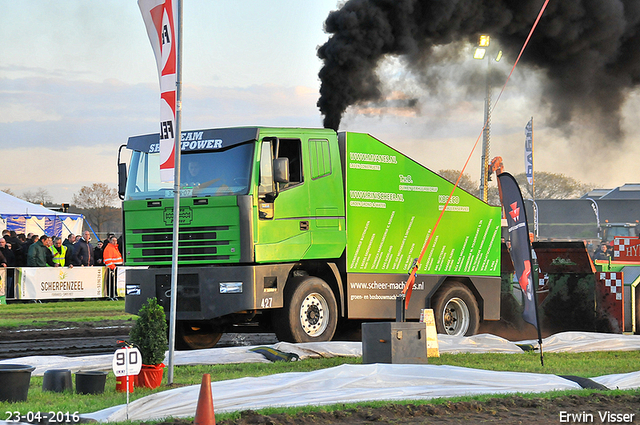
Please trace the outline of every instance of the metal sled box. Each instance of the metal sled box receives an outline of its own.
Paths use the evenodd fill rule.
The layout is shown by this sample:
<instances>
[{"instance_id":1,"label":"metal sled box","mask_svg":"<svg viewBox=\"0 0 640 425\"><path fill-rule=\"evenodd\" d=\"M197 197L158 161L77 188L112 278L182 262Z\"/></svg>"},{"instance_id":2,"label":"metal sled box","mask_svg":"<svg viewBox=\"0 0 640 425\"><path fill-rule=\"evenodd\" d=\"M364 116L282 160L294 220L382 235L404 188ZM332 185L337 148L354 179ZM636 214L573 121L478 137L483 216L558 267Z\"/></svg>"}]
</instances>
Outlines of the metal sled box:
<instances>
[{"instance_id":1,"label":"metal sled box","mask_svg":"<svg viewBox=\"0 0 640 425\"><path fill-rule=\"evenodd\" d=\"M403 364L428 364L426 328L425 323L415 322L375 322L375 323L362 323L363 360L363 364L380 363Z\"/></svg>"}]
</instances>

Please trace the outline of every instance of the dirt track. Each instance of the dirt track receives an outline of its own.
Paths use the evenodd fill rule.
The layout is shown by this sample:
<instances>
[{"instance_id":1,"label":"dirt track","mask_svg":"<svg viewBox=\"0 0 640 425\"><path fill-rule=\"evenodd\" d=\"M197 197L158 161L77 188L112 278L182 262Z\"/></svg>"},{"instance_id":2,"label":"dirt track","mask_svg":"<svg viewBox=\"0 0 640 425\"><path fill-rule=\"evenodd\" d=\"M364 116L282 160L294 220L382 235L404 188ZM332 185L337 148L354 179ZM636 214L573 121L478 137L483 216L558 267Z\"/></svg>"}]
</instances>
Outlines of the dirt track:
<instances>
[{"instance_id":1,"label":"dirt track","mask_svg":"<svg viewBox=\"0 0 640 425\"><path fill-rule=\"evenodd\" d=\"M325 425L404 424L408 425L427 424L459 424L500 423L504 425L524 424L593 423L640 423L640 395L630 396L611 396L600 394L593 394L585 397L567 396L551 399L525 399L521 397L511 397L504 399L492 399L486 402L462 402L439 405L392 404L378 408L345 409L332 412L319 411L294 415L276 415L264 416L252 411L241 412L241 419L216 421L217 425L250 425L257 424L276 425ZM158 425L188 425L194 422L182 420L164 422ZM600 416L608 413L616 415L608 418L619 419L616 421L602 421ZM577 415L580 420L571 421L570 415Z\"/></svg>"}]
</instances>

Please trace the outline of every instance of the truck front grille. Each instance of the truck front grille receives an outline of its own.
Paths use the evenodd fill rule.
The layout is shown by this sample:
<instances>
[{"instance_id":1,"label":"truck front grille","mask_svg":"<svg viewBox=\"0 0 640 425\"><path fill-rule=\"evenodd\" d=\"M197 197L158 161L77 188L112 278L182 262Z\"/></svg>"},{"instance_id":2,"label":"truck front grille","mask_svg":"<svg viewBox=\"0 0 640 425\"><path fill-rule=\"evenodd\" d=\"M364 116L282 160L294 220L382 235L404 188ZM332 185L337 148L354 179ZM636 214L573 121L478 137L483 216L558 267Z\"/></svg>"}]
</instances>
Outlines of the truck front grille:
<instances>
[{"instance_id":1,"label":"truck front grille","mask_svg":"<svg viewBox=\"0 0 640 425\"><path fill-rule=\"evenodd\" d=\"M178 262L212 262L229 260L235 251L232 245L230 226L204 226L200 227L180 227L178 242ZM136 229L132 231L134 241L129 246L132 250L131 260L135 263L164 263L172 261L173 233L172 228L151 228L147 229Z\"/></svg>"}]
</instances>

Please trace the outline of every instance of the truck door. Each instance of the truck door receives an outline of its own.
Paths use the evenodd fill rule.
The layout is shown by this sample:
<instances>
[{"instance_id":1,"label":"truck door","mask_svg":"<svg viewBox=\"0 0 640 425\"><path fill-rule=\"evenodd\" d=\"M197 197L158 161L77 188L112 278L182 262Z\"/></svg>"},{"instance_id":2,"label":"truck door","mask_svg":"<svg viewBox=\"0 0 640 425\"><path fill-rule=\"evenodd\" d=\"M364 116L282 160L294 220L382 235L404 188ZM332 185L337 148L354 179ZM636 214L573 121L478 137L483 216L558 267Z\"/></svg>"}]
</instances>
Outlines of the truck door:
<instances>
[{"instance_id":1,"label":"truck door","mask_svg":"<svg viewBox=\"0 0 640 425\"><path fill-rule=\"evenodd\" d=\"M309 201L309 186L305 180L303 161L303 146L300 139L269 139L265 138L262 142L260 161L261 178L273 175L272 162L274 158L287 158L289 165L289 181L285 183L273 183L279 187L273 188L276 195L275 200L268 196L263 196L259 199L257 233L257 242L255 246L255 256L256 262L285 261L296 261L301 259L311 244L311 235L309 231L310 210ZM260 193L265 190L261 185Z\"/></svg>"},{"instance_id":2,"label":"truck door","mask_svg":"<svg viewBox=\"0 0 640 425\"><path fill-rule=\"evenodd\" d=\"M342 177L337 143L331 144L329 138L314 137L307 140L309 165L307 175L307 182L310 194L310 209L312 217L310 224L312 235L312 246L306 254L306 259L325 258L338 258L344 250L346 243L346 238L344 222L345 213L344 208L344 186Z\"/></svg>"}]
</instances>

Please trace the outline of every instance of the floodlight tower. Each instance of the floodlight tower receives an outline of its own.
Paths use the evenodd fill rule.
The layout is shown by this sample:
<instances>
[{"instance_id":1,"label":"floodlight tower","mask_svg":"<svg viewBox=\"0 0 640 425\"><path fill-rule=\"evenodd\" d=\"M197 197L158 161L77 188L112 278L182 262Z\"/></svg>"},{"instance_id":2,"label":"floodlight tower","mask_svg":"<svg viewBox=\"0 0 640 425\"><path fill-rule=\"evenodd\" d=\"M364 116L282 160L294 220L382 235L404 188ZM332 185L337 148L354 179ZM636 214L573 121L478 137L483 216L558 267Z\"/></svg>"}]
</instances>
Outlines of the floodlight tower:
<instances>
[{"instance_id":1,"label":"floodlight tower","mask_svg":"<svg viewBox=\"0 0 640 425\"><path fill-rule=\"evenodd\" d=\"M484 110L483 135L481 166L480 191L483 201L487 202L488 196L489 167L490 145L490 132L491 110L491 92L490 69L492 53L489 51L490 39L490 35L480 35L478 45L475 49L473 59L483 60L487 56L486 90ZM502 58L502 51L498 49L492 49L497 51L494 59L497 63Z\"/></svg>"}]
</instances>

